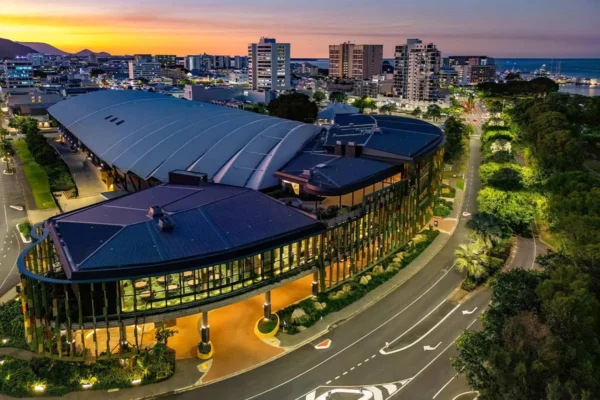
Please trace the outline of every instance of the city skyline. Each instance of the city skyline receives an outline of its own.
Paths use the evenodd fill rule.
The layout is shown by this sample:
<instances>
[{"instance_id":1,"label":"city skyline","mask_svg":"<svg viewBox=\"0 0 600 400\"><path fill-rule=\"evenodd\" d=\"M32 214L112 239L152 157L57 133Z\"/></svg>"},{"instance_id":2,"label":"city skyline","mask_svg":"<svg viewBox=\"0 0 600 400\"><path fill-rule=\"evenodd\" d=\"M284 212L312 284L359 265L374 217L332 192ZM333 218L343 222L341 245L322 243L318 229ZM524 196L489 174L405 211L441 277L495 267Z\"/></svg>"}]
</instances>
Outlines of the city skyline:
<instances>
[{"instance_id":1,"label":"city skyline","mask_svg":"<svg viewBox=\"0 0 600 400\"><path fill-rule=\"evenodd\" d=\"M10 0L0 11L0 37L23 42L44 42L69 52L76 52L85 48L117 54L130 54L144 52L182 55L205 53L234 55L246 53L248 43L256 42L260 36L276 37L278 41L291 43L292 58L327 58L328 45L350 40L356 43L384 44L384 58L393 57L394 46L412 37L435 43L444 55L482 53L497 57L557 57L591 58L600 55L600 31L594 19L600 9L600 3L589 0L575 0L576 4L553 0L544 2L544 9L536 2L505 1L500 7L467 0L442 3L431 0L415 3L381 0L375 5L353 0L343 2L335 0L325 3L309 0L299 9L269 0L258 0L251 3L235 0L211 1L200 4L185 0L174 6L155 0L122 2L107 0L101 8L89 0L81 0L76 7L68 1L33 0L25 4Z\"/></svg>"}]
</instances>

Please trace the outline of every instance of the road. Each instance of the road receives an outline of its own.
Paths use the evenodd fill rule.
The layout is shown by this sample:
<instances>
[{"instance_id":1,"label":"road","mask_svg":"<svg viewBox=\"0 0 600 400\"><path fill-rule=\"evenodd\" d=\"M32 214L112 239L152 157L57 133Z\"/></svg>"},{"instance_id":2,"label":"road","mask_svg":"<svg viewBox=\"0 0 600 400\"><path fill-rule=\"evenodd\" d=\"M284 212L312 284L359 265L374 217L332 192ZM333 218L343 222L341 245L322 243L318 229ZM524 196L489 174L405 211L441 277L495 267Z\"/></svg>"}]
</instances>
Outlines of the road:
<instances>
[{"instance_id":1,"label":"road","mask_svg":"<svg viewBox=\"0 0 600 400\"><path fill-rule=\"evenodd\" d=\"M19 211L9 207L12 205L24 207L25 203L23 197L23 193L17 178L16 174L10 175L6 175L2 173L5 166L3 162L0 168L0 273L0 297L4 294L19 282L19 276L16 261L20 252L24 249L25 245L21 240L19 233L16 227L17 224L26 220L27 216L26 211Z\"/></svg>"},{"instance_id":2,"label":"road","mask_svg":"<svg viewBox=\"0 0 600 400\"><path fill-rule=\"evenodd\" d=\"M489 302L491 292L484 290L461 302L449 297L464 277L453 268L453 252L458 245L466 240L468 231L465 225L468 218L460 218L455 232L428 265L406 283L371 307L314 341L270 363L232 378L172 396L179 399L216 398L223 399L292 399L313 400L338 399L431 399L438 392L436 399L451 399L469 389L461 377L446 384L454 375L449 359L455 349L453 342L465 328L477 326L477 318ZM476 213L476 197L479 190L478 167L480 163L480 139L477 135L470 139L470 157L463 211ZM326 339L331 339L331 347L318 351L314 346ZM481 109L478 114L470 119L481 119Z\"/></svg>"}]
</instances>

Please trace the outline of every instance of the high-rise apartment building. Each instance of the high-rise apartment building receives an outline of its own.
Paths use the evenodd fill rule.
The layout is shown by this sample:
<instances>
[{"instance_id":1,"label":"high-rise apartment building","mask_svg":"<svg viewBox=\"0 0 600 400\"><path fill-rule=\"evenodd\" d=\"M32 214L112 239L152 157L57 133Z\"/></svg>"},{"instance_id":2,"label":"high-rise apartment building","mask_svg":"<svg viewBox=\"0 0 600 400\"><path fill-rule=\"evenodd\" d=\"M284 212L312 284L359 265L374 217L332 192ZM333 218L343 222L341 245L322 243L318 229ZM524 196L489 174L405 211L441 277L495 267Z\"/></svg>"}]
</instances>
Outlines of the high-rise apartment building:
<instances>
[{"instance_id":1,"label":"high-rise apartment building","mask_svg":"<svg viewBox=\"0 0 600 400\"><path fill-rule=\"evenodd\" d=\"M31 63L33 67L40 67L44 65L44 55L40 53L30 53L28 54L27 55L27 60Z\"/></svg>"},{"instance_id":2,"label":"high-rise apartment building","mask_svg":"<svg viewBox=\"0 0 600 400\"><path fill-rule=\"evenodd\" d=\"M6 78L6 84L8 88L18 88L33 87L33 68L31 62L25 58L18 59L8 59L4 61L3 66Z\"/></svg>"},{"instance_id":3,"label":"high-rise apartment building","mask_svg":"<svg viewBox=\"0 0 600 400\"><path fill-rule=\"evenodd\" d=\"M446 64L457 72L457 83L465 85L475 85L483 82L492 81L496 78L496 68L494 59L486 56L450 56L447 60Z\"/></svg>"},{"instance_id":4,"label":"high-rise apartment building","mask_svg":"<svg viewBox=\"0 0 600 400\"><path fill-rule=\"evenodd\" d=\"M289 90L291 86L290 57L290 43L277 43L275 39L262 37L258 43L253 43L248 45L249 74L249 82L253 90Z\"/></svg>"},{"instance_id":5,"label":"high-rise apartment building","mask_svg":"<svg viewBox=\"0 0 600 400\"><path fill-rule=\"evenodd\" d=\"M177 59L176 55L156 55L154 60L162 65L174 65L177 63Z\"/></svg>"},{"instance_id":6,"label":"high-rise apartment building","mask_svg":"<svg viewBox=\"0 0 600 400\"><path fill-rule=\"evenodd\" d=\"M248 68L248 57L244 56L234 56L232 59L232 64L233 68L238 69L243 69Z\"/></svg>"},{"instance_id":7,"label":"high-rise apartment building","mask_svg":"<svg viewBox=\"0 0 600 400\"><path fill-rule=\"evenodd\" d=\"M184 67L190 71L197 70L199 70L203 68L202 63L202 56L198 55L189 55L184 58Z\"/></svg>"},{"instance_id":8,"label":"high-rise apartment building","mask_svg":"<svg viewBox=\"0 0 600 400\"><path fill-rule=\"evenodd\" d=\"M144 78L150 80L161 76L161 64L156 62L139 62L129 61L129 79L137 79Z\"/></svg>"},{"instance_id":9,"label":"high-rise apartment building","mask_svg":"<svg viewBox=\"0 0 600 400\"><path fill-rule=\"evenodd\" d=\"M424 44L420 39L408 39L406 44L396 46L395 53L394 84L394 91L396 95L408 100L415 101L433 101L438 100L440 81L441 53L433 43Z\"/></svg>"},{"instance_id":10,"label":"high-rise apartment building","mask_svg":"<svg viewBox=\"0 0 600 400\"><path fill-rule=\"evenodd\" d=\"M365 44L363 45L348 42L338 45L329 45L329 76L343 78L351 78L359 80L370 79L375 75L381 74L381 70L383 58L383 45L373 45Z\"/></svg>"}]
</instances>

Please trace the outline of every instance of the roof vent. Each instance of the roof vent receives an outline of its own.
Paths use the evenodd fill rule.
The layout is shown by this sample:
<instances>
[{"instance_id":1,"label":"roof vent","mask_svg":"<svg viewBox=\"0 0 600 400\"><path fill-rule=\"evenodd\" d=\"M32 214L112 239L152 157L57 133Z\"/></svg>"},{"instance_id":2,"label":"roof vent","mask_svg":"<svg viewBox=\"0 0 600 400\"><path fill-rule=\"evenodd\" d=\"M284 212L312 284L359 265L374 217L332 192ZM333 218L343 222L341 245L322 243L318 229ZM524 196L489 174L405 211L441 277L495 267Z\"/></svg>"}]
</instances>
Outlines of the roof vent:
<instances>
[{"instance_id":1,"label":"roof vent","mask_svg":"<svg viewBox=\"0 0 600 400\"><path fill-rule=\"evenodd\" d=\"M160 206L151 206L148 213L148 217L151 218L158 218L163 216L165 214Z\"/></svg>"},{"instance_id":2,"label":"roof vent","mask_svg":"<svg viewBox=\"0 0 600 400\"><path fill-rule=\"evenodd\" d=\"M163 216L158 219L157 224L160 230L164 232L172 230L174 225L173 224L171 219L167 216Z\"/></svg>"},{"instance_id":3,"label":"roof vent","mask_svg":"<svg viewBox=\"0 0 600 400\"><path fill-rule=\"evenodd\" d=\"M303 170L303 171L301 175L304 176L311 177L312 175L312 170L308 169L307 169Z\"/></svg>"}]
</instances>

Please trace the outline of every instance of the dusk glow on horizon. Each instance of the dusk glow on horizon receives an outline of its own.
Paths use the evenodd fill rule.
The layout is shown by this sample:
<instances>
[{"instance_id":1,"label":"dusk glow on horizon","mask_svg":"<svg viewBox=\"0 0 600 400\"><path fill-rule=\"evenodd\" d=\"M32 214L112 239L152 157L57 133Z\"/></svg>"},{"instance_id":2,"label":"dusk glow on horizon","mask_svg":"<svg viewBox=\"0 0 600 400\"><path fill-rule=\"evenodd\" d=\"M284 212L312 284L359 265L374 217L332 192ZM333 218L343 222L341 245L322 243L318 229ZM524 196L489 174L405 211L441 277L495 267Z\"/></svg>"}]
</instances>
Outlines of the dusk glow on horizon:
<instances>
[{"instance_id":1,"label":"dusk glow on horizon","mask_svg":"<svg viewBox=\"0 0 600 400\"><path fill-rule=\"evenodd\" d=\"M497 57L554 57L593 58L600 57L600 3L596 0L548 0L488 2L473 0L435 1L376 0L368 3L363 0L327 1L307 0L301 3L282 0L256 0L252 1L230 0L183 0L173 3L156 0L106 0L101 2L88 0L73 1L63 0L3 0L0 6L0 37L21 42L44 42L69 52L76 52L85 48L117 54L143 53L184 55L204 53L232 55L247 53L247 44L255 41L261 36L275 37L278 41L291 43L292 57L328 57L328 45L350 40L359 43L384 44L384 57L392 57L395 44L404 43L408 37L417 37L426 42L434 42L444 55L457 54L484 54Z\"/></svg>"}]
</instances>

